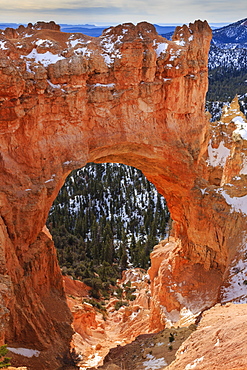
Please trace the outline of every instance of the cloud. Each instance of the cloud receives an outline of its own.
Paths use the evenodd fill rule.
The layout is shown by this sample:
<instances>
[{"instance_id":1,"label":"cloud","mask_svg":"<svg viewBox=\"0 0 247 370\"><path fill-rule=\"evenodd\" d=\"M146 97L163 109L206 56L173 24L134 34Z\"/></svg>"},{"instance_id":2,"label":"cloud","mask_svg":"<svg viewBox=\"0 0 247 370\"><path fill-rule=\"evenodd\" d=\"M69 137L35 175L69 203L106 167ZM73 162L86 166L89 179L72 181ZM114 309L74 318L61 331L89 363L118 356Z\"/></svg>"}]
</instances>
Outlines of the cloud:
<instances>
[{"instance_id":1,"label":"cloud","mask_svg":"<svg viewBox=\"0 0 247 370\"><path fill-rule=\"evenodd\" d=\"M15 11L20 9L23 11L40 11L49 10L53 11L58 10L69 11L73 11L90 8L110 8L119 7L119 3L122 7L123 5L122 0L117 0L115 1L111 0L107 1L103 0L90 0L76 1L54 0L46 0L34 2L26 1L25 0L21 2L21 8L19 0L12 0L6 1L0 0L0 4L1 10L10 10Z\"/></svg>"},{"instance_id":2,"label":"cloud","mask_svg":"<svg viewBox=\"0 0 247 370\"><path fill-rule=\"evenodd\" d=\"M23 0L20 7L20 0L0 0L0 7L1 11L0 18L0 22L10 22L18 20L18 22L28 22L31 17L37 20L41 18L45 20L49 18L61 23L69 22L73 23L104 22L111 24L126 22L138 22L142 20L146 20L152 23L175 23L180 24L194 21L196 19L206 19L210 22L232 22L243 18L246 11L246 0L239 0L235 5L229 0L168 0L152 0L151 2L147 0L49 0L35 1L29 0Z\"/></svg>"}]
</instances>

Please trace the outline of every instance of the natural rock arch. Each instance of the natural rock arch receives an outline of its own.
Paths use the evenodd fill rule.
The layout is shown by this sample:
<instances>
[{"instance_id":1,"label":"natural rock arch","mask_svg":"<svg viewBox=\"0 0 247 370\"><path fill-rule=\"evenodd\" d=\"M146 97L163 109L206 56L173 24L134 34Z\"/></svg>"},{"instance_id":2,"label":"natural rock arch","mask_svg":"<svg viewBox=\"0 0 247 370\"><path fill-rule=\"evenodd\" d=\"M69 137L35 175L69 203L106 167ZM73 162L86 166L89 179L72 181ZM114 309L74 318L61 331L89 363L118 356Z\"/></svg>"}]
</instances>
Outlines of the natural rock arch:
<instances>
[{"instance_id":1,"label":"natural rock arch","mask_svg":"<svg viewBox=\"0 0 247 370\"><path fill-rule=\"evenodd\" d=\"M100 38L62 33L52 27L28 27L1 33L0 66L1 89L0 93L1 147L0 157L1 179L1 224L2 339L6 335L9 343L18 342L43 350L56 346L57 350L53 354L53 367L56 362L55 355L66 351L71 336L69 311L66 306L61 277L52 241L41 231L52 203L69 172L90 162L118 162L138 167L165 197L174 222L173 233L175 242L166 259L174 264L169 284L162 280L164 290L157 292L157 301L165 306L168 311L181 308L184 302L191 308L195 299L201 300L200 309L216 302L218 291L225 269L229 262L229 239L237 238L238 232L228 227L228 215L230 207L218 193L208 191L208 196L201 190L208 186L213 176L206 162L210 123L204 111L205 96L207 89L207 56L212 32L206 22L197 21L193 24L177 28L172 41L168 41L157 34L153 26L147 23L126 24L106 30ZM178 300L167 287L172 281L183 283L178 292L183 299ZM151 273L153 280L158 277L158 266L153 266ZM10 312L10 321L6 324L7 313L5 306ZM241 217L234 215L236 222L241 223Z\"/></svg>"}]
</instances>

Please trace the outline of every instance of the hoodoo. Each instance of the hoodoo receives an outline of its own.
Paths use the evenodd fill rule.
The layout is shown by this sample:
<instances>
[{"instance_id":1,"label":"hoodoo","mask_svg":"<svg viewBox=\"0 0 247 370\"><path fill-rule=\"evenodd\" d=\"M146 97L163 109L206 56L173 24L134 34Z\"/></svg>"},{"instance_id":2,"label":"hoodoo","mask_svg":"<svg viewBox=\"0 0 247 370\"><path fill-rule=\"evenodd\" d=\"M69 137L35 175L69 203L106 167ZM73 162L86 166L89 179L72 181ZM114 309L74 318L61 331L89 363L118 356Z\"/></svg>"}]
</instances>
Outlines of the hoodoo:
<instances>
[{"instance_id":1,"label":"hoodoo","mask_svg":"<svg viewBox=\"0 0 247 370\"><path fill-rule=\"evenodd\" d=\"M153 25L143 22L135 26L129 23L105 30L100 38L95 38L79 34L62 33L54 23L40 23L0 32L0 231L1 274L0 289L1 341L40 351L39 365L33 365L35 369L58 368L68 349L72 333L70 312L67 306L54 246L49 233L44 227L49 210L67 175L74 169L82 167L89 162L119 162L139 168L165 197L173 220L172 237L154 249L150 274L152 282L153 308L157 327L170 314L186 308L195 314L218 301L222 282L226 281L228 268L237 254L240 259L246 225L247 170L246 165L247 138L245 120L235 105L225 111L225 120L210 127L209 119L204 110L207 87L207 58L212 32L206 22L197 21L189 26L177 27L171 42L158 35Z\"/></svg>"}]
</instances>

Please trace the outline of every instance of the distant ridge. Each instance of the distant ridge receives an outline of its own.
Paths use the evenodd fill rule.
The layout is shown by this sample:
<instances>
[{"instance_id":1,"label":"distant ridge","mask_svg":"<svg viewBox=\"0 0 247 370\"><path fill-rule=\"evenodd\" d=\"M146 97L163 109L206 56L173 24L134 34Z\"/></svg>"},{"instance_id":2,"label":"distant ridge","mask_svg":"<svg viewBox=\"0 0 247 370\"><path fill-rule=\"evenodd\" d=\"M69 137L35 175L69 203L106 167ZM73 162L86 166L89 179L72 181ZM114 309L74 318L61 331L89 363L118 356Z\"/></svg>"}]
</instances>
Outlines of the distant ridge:
<instances>
[{"instance_id":1,"label":"distant ridge","mask_svg":"<svg viewBox=\"0 0 247 370\"><path fill-rule=\"evenodd\" d=\"M5 29L9 27L12 28L18 28L21 23L0 23L0 29ZM24 25L26 25L25 23Z\"/></svg>"},{"instance_id":2,"label":"distant ridge","mask_svg":"<svg viewBox=\"0 0 247 370\"><path fill-rule=\"evenodd\" d=\"M103 30L111 26L112 25L98 26L91 24L78 24L74 25L70 24L60 24L62 33L63 32L72 33L81 33L89 36L98 37L102 34ZM156 24L154 25L158 34L165 34L170 32L172 35L175 29L177 27L173 25L172 26L166 25L168 26L161 26ZM20 24L21 23L0 23L0 29L5 29L8 27L14 28L18 28Z\"/></svg>"},{"instance_id":3,"label":"distant ridge","mask_svg":"<svg viewBox=\"0 0 247 370\"><path fill-rule=\"evenodd\" d=\"M111 26L110 25L102 27L103 26L87 25L77 25L61 24L61 31L64 32L70 32L68 33L79 32L85 34L85 35L97 37L101 35L104 29L105 29ZM173 34L174 30L175 30L176 26L162 26L155 24L154 25L158 34L164 34L169 33L169 32Z\"/></svg>"},{"instance_id":4,"label":"distant ridge","mask_svg":"<svg viewBox=\"0 0 247 370\"><path fill-rule=\"evenodd\" d=\"M63 32L73 33L81 33L89 36L98 37L102 34L103 30L109 27L111 27L111 25L99 26L97 26L93 24L60 24L62 33ZM154 24L154 25L156 29L157 33L169 39L172 35L173 34L176 27L176 25L162 25ZM18 28L21 23L0 23L0 29L4 29L8 27L14 28ZM216 24L212 24L211 26L212 30L220 26L220 24L216 27Z\"/></svg>"},{"instance_id":5,"label":"distant ridge","mask_svg":"<svg viewBox=\"0 0 247 370\"><path fill-rule=\"evenodd\" d=\"M236 46L241 47L246 47L247 49L247 18L246 18L236 22L223 27L213 31L213 37L212 44L219 47L225 47L225 44L228 44L227 47L229 47L229 44L235 44Z\"/></svg>"},{"instance_id":6,"label":"distant ridge","mask_svg":"<svg viewBox=\"0 0 247 370\"><path fill-rule=\"evenodd\" d=\"M93 25L61 25L61 30L62 32L73 33L81 33L89 36L98 37L101 35L104 29L109 28L106 26L102 27L98 27Z\"/></svg>"}]
</instances>

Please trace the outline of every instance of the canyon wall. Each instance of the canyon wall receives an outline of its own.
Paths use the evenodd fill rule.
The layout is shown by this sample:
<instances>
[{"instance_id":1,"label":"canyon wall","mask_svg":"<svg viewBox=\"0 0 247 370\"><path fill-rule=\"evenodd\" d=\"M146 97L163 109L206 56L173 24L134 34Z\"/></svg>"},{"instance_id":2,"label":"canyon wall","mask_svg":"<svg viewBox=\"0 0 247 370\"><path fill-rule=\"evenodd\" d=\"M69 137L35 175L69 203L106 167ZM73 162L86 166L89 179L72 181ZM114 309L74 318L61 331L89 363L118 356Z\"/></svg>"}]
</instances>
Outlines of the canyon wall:
<instances>
[{"instance_id":1,"label":"canyon wall","mask_svg":"<svg viewBox=\"0 0 247 370\"><path fill-rule=\"evenodd\" d=\"M17 30L7 29L0 33L0 182L1 312L1 340L49 353L55 365L62 361L61 355L66 355L72 333L70 328L71 316L67 307L54 247L47 230L43 229L50 207L70 170L82 167L89 162L119 162L139 168L165 197L173 220L172 239L162 244L162 251L155 250L156 257L150 271L153 284L153 312L159 312L158 325L163 325L160 310L161 305L167 313L186 308L196 312L216 303L227 270L243 239L246 222L242 212L232 206L230 199L246 195L246 172L243 168L245 157L241 154L246 142L241 136L226 139L217 125L212 129L204 109L207 86L207 56L212 32L206 22L197 21L193 24L177 28L170 42L156 33L154 26L144 22L135 26L129 23L105 30L101 37L95 38L79 34L62 33L54 23L20 26ZM224 138L228 150L224 163L214 161L216 150ZM239 181L241 190L232 193L231 181ZM236 130L236 122L231 122L229 131L232 136ZM40 367L46 369L50 366L46 363Z\"/></svg>"}]
</instances>

